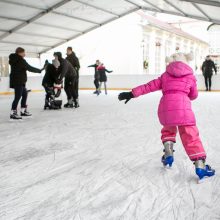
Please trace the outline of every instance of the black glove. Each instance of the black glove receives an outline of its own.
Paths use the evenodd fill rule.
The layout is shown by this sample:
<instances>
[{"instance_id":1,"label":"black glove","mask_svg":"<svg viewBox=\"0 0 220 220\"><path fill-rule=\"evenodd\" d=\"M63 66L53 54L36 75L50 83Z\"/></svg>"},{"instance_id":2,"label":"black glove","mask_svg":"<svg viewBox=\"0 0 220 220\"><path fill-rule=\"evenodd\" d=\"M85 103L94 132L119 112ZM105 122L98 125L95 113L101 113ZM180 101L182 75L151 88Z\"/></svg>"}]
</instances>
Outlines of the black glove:
<instances>
[{"instance_id":1,"label":"black glove","mask_svg":"<svg viewBox=\"0 0 220 220\"><path fill-rule=\"evenodd\" d=\"M119 94L118 97L119 101L126 100L125 103L126 105L128 101L130 101L131 98L134 98L134 96L132 92L123 92Z\"/></svg>"}]
</instances>

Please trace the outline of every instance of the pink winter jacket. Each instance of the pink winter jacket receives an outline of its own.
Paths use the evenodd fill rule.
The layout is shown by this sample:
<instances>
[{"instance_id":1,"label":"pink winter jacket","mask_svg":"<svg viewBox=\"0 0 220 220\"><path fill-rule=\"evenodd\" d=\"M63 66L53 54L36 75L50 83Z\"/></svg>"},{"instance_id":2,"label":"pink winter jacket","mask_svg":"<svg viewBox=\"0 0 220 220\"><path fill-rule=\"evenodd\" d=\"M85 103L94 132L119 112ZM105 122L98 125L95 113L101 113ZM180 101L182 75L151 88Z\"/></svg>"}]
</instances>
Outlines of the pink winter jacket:
<instances>
[{"instance_id":1,"label":"pink winter jacket","mask_svg":"<svg viewBox=\"0 0 220 220\"><path fill-rule=\"evenodd\" d=\"M161 75L158 79L153 80L146 84L137 87L131 90L135 97L159 90L162 90L163 95L160 101L158 112L159 119L161 124L165 126L195 125L196 123L195 117L191 107L191 100L197 99L198 93L195 76L193 74L193 70L186 64L182 62L176 61L178 62L173 62L168 65L166 69L166 72Z\"/></svg>"}]
</instances>

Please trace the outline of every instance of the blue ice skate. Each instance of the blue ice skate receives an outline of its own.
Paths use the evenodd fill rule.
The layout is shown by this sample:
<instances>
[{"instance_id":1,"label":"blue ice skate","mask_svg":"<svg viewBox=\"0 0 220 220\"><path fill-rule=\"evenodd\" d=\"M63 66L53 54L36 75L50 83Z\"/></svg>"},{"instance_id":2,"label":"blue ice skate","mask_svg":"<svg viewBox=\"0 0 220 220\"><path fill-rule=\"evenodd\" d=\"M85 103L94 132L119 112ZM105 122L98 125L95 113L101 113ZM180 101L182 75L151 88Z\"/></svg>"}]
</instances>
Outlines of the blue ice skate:
<instances>
[{"instance_id":1,"label":"blue ice skate","mask_svg":"<svg viewBox=\"0 0 220 220\"><path fill-rule=\"evenodd\" d=\"M161 160L164 166L166 167L167 166L172 167L172 165L174 161L174 157L172 156L165 157L165 155L163 155Z\"/></svg>"},{"instance_id":2,"label":"blue ice skate","mask_svg":"<svg viewBox=\"0 0 220 220\"><path fill-rule=\"evenodd\" d=\"M164 167L168 167L166 166L172 167L173 162L174 162L173 152L174 152L173 148L174 142L168 141L166 142L164 142L164 153L165 153L162 157L161 162L163 163Z\"/></svg>"},{"instance_id":3,"label":"blue ice skate","mask_svg":"<svg viewBox=\"0 0 220 220\"><path fill-rule=\"evenodd\" d=\"M196 161L195 162L195 171L196 173L199 178L199 182L200 182L204 179L208 177L214 176L215 174L215 170L210 167L209 165L205 165L205 161L203 160L198 160Z\"/></svg>"}]
</instances>

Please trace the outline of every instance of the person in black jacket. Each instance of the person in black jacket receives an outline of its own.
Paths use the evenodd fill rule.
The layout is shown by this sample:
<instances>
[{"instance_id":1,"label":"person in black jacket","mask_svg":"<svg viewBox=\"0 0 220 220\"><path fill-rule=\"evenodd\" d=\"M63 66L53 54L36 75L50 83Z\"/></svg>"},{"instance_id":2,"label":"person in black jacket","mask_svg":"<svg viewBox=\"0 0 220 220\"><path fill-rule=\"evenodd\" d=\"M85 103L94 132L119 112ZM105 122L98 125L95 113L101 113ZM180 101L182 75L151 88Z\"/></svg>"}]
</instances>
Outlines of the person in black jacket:
<instances>
[{"instance_id":1,"label":"person in black jacket","mask_svg":"<svg viewBox=\"0 0 220 220\"><path fill-rule=\"evenodd\" d=\"M27 110L27 106L26 101L27 103L27 97L28 93L25 84L26 86L27 78L27 71L33 72L36 73L41 73L42 69L41 70L33 67L28 64L24 58L25 56L25 51L22 47L18 47L15 52L15 53L10 54L9 59L9 63L11 67L10 80L10 88L13 88L15 93L14 98L11 109L12 111L10 117L12 119L22 119L22 116L26 117L27 116L31 116L31 115ZM21 115L20 117L17 113L17 107L20 100L21 98Z\"/></svg>"},{"instance_id":2,"label":"person in black jacket","mask_svg":"<svg viewBox=\"0 0 220 220\"><path fill-rule=\"evenodd\" d=\"M205 81L206 91L211 91L212 82L211 79L212 81L213 69L214 69L216 75L217 73L217 69L213 61L212 61L210 56L208 56L210 55L206 56L206 60L203 62L202 67L203 77L204 75Z\"/></svg>"},{"instance_id":3,"label":"person in black jacket","mask_svg":"<svg viewBox=\"0 0 220 220\"><path fill-rule=\"evenodd\" d=\"M71 63L73 67L76 71L77 74L76 79L73 86L74 88L75 94L76 96L74 101L75 105L75 108L79 107L79 99L78 101L79 94L78 89L79 91L79 73L80 65L79 60L75 53L73 52L72 47L68 47L67 50L67 55L66 60L67 60Z\"/></svg>"},{"instance_id":4,"label":"person in black jacket","mask_svg":"<svg viewBox=\"0 0 220 220\"><path fill-rule=\"evenodd\" d=\"M56 109L56 107L55 106L51 106L50 101L50 99L54 92L53 87L54 89L54 84L58 84L58 72L57 70L60 64L59 65L59 61L54 59L52 62L52 64L49 63L47 59L45 62L45 74L43 78L42 85L44 87L46 94L45 98L45 102L44 109L49 108Z\"/></svg>"},{"instance_id":5,"label":"person in black jacket","mask_svg":"<svg viewBox=\"0 0 220 220\"><path fill-rule=\"evenodd\" d=\"M63 106L66 108L73 108L73 101L75 101L77 96L76 93L76 91L74 89L74 85L77 77L77 73L76 71L68 60L62 58L62 54L59 52L55 52L54 55L55 59L56 59L59 61L60 65L58 68L58 76L59 74L58 80L58 84L62 83L63 78L65 78L64 87L65 92L66 92L68 102ZM76 104L75 102L75 106L76 108Z\"/></svg>"},{"instance_id":6,"label":"person in black jacket","mask_svg":"<svg viewBox=\"0 0 220 220\"><path fill-rule=\"evenodd\" d=\"M96 60L96 63L88 66L89 67L93 67L95 72L94 77L94 83L96 90L95 89L94 94L98 94L99 90L99 80L100 76L99 78L99 73L97 69L97 68L100 64L100 61L98 60Z\"/></svg>"}]
</instances>

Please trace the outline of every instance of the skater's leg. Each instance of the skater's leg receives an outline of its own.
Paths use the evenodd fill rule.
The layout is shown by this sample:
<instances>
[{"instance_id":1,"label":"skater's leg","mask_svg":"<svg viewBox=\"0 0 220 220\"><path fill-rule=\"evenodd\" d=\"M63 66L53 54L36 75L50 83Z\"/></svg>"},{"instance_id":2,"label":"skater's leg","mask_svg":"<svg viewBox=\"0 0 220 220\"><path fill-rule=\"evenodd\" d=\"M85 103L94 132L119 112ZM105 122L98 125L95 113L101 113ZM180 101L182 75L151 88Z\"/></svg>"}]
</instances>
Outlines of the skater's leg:
<instances>
[{"instance_id":1,"label":"skater's leg","mask_svg":"<svg viewBox=\"0 0 220 220\"><path fill-rule=\"evenodd\" d=\"M104 82L105 92L106 96L107 94L107 86L106 82Z\"/></svg>"},{"instance_id":2,"label":"skater's leg","mask_svg":"<svg viewBox=\"0 0 220 220\"><path fill-rule=\"evenodd\" d=\"M171 141L175 143L176 141L177 127L175 126L164 126L161 131L161 139L163 143L168 142L166 141Z\"/></svg>"},{"instance_id":3,"label":"skater's leg","mask_svg":"<svg viewBox=\"0 0 220 220\"><path fill-rule=\"evenodd\" d=\"M212 81L212 76L209 76L208 81L209 79L209 91L211 91Z\"/></svg>"},{"instance_id":4,"label":"skater's leg","mask_svg":"<svg viewBox=\"0 0 220 220\"><path fill-rule=\"evenodd\" d=\"M208 76L204 76L205 80L206 91L208 91Z\"/></svg>"},{"instance_id":5,"label":"skater's leg","mask_svg":"<svg viewBox=\"0 0 220 220\"><path fill-rule=\"evenodd\" d=\"M12 103L12 108L10 109L14 110L17 110L17 107L22 95L23 86L15 86L14 91L14 99Z\"/></svg>"},{"instance_id":6,"label":"skater's leg","mask_svg":"<svg viewBox=\"0 0 220 220\"><path fill-rule=\"evenodd\" d=\"M26 109L27 105L27 100L28 94L27 90L25 86L23 86L22 93L21 106L22 110L23 108Z\"/></svg>"},{"instance_id":7,"label":"skater's leg","mask_svg":"<svg viewBox=\"0 0 220 220\"><path fill-rule=\"evenodd\" d=\"M206 153L204 149L201 141L199 136L199 132L196 126L180 126L178 127L180 136L181 139L186 152L191 160L194 161L198 160L199 159L205 159L206 157Z\"/></svg>"},{"instance_id":8,"label":"skater's leg","mask_svg":"<svg viewBox=\"0 0 220 220\"><path fill-rule=\"evenodd\" d=\"M170 165L168 166L171 167L174 160L173 153L174 152L173 147L176 140L177 128L176 126L164 126L162 130L161 131L162 134L161 139L163 143L164 147L164 155L162 156L162 160L161 160L164 166Z\"/></svg>"},{"instance_id":9,"label":"skater's leg","mask_svg":"<svg viewBox=\"0 0 220 220\"><path fill-rule=\"evenodd\" d=\"M102 93L101 92L102 82L100 82L99 85L99 90L98 94Z\"/></svg>"},{"instance_id":10,"label":"skater's leg","mask_svg":"<svg viewBox=\"0 0 220 220\"><path fill-rule=\"evenodd\" d=\"M99 82L97 78L96 80L95 78L94 83L96 90L100 89L99 88Z\"/></svg>"}]
</instances>

